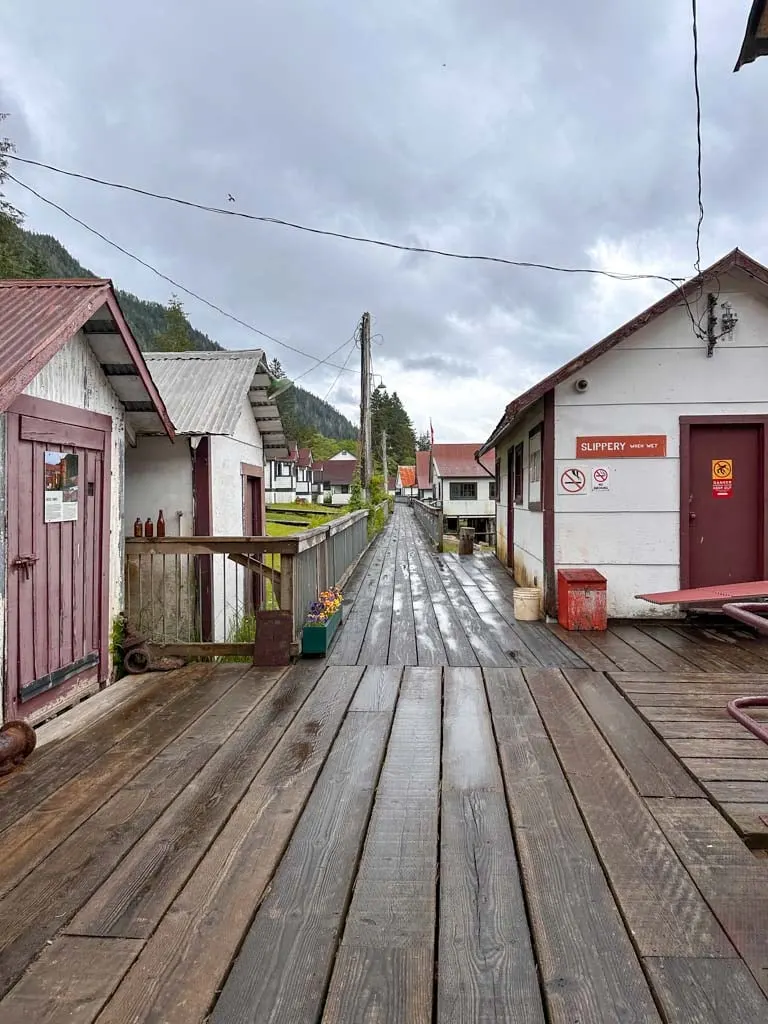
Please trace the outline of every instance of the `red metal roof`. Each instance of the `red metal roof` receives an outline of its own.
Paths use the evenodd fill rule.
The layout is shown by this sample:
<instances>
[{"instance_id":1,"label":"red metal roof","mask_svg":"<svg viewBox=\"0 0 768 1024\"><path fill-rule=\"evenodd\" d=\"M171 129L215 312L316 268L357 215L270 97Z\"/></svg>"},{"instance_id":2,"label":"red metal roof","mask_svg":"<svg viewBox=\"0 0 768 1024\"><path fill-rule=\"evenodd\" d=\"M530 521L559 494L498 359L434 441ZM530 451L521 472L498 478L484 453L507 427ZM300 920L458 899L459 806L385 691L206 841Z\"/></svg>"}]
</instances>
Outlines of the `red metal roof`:
<instances>
[{"instance_id":1,"label":"red metal roof","mask_svg":"<svg viewBox=\"0 0 768 1024\"><path fill-rule=\"evenodd\" d=\"M432 459L436 467L436 472L443 478L477 478L495 474L495 453L492 449L479 459L486 472L479 467L474 455L480 448L480 444L437 444L432 447Z\"/></svg>"},{"instance_id":2,"label":"red metal roof","mask_svg":"<svg viewBox=\"0 0 768 1024\"><path fill-rule=\"evenodd\" d=\"M400 478L401 487L412 488L416 486L416 466L399 466L398 471Z\"/></svg>"},{"instance_id":3,"label":"red metal roof","mask_svg":"<svg viewBox=\"0 0 768 1024\"><path fill-rule=\"evenodd\" d=\"M0 280L0 411L4 411L53 357L102 307L107 306L124 345L148 396L170 436L174 436L173 426L138 346L124 318L110 281L105 279L45 279L41 280Z\"/></svg>"},{"instance_id":4,"label":"red metal roof","mask_svg":"<svg viewBox=\"0 0 768 1024\"><path fill-rule=\"evenodd\" d=\"M298 451L298 456L297 463L300 468L307 468L312 466L312 454L310 448L300 448Z\"/></svg>"},{"instance_id":5,"label":"red metal roof","mask_svg":"<svg viewBox=\"0 0 768 1024\"><path fill-rule=\"evenodd\" d=\"M679 288L674 290L628 322L539 382L508 405L500 421L483 447L494 447L519 417L547 393L640 329L683 301L690 298L709 281L718 279L719 275L738 269L768 287L768 269L737 248Z\"/></svg>"},{"instance_id":6,"label":"red metal roof","mask_svg":"<svg viewBox=\"0 0 768 1024\"><path fill-rule=\"evenodd\" d=\"M313 478L315 482L337 484L351 484L355 472L357 468L357 460L349 459L332 459L313 463Z\"/></svg>"},{"instance_id":7,"label":"red metal roof","mask_svg":"<svg viewBox=\"0 0 768 1024\"><path fill-rule=\"evenodd\" d=\"M429 451L418 451L416 454L416 467L417 485L420 490L427 490L431 489L430 476L430 460L431 456Z\"/></svg>"}]
</instances>

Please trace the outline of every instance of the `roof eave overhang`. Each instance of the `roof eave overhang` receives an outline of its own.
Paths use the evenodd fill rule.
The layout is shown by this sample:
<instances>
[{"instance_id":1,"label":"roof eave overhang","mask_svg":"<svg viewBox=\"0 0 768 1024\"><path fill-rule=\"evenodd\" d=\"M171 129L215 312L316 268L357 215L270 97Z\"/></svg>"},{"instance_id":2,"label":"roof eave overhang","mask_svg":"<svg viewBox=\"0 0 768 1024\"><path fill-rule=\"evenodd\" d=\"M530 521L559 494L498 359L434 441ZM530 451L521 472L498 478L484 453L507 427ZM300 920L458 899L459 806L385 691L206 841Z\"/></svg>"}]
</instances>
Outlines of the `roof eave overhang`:
<instances>
[{"instance_id":1,"label":"roof eave overhang","mask_svg":"<svg viewBox=\"0 0 768 1024\"><path fill-rule=\"evenodd\" d=\"M106 298L106 303L118 328L122 340L136 369L139 378L159 418L165 432L172 441L175 437L175 430L163 400L152 378L143 355L130 330L111 286Z\"/></svg>"}]
</instances>

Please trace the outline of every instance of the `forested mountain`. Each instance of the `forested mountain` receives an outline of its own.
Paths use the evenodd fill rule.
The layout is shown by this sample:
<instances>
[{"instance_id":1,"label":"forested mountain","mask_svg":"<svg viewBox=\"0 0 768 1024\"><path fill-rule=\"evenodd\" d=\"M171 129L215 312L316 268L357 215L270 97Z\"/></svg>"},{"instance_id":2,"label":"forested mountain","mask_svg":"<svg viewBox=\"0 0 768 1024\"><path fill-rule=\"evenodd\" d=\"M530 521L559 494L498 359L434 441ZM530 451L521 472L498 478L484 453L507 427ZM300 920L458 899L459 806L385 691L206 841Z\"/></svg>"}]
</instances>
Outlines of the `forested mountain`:
<instances>
[{"instance_id":1,"label":"forested mountain","mask_svg":"<svg viewBox=\"0 0 768 1024\"><path fill-rule=\"evenodd\" d=\"M122 309L141 348L148 351L157 350L156 337L166 330L167 308L160 303L143 300L132 294L118 289L117 294ZM44 274L35 274L30 276L45 276L65 278L96 276L85 268L52 236L38 234L20 229L31 251L46 269ZM204 333L190 326L189 333L192 348L196 350L221 350L220 346Z\"/></svg>"},{"instance_id":2,"label":"forested mountain","mask_svg":"<svg viewBox=\"0 0 768 1024\"><path fill-rule=\"evenodd\" d=\"M2 216L0 210L0 278L20 277L31 278L50 277L63 278L96 276L84 267L53 237L28 231ZM279 396L278 401L289 438L301 444L307 444L313 435L319 434L329 438L353 439L358 435L355 426L331 405L303 388L296 386ZM168 337L169 309L160 303L143 300L132 294L118 289L117 294L122 310L141 348L149 352L165 346L163 339ZM187 320L187 336L192 350L220 350L221 346L204 333L189 325ZM173 299L170 312L173 316Z\"/></svg>"}]
</instances>

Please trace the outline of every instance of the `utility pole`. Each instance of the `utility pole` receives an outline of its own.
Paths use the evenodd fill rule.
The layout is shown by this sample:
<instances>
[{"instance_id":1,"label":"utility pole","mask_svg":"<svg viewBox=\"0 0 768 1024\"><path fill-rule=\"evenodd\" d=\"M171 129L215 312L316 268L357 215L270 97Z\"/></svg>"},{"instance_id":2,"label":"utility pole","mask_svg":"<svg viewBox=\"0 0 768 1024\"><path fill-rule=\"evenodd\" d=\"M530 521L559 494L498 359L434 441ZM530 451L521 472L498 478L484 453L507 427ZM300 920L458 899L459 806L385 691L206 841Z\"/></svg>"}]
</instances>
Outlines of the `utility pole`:
<instances>
[{"instance_id":1,"label":"utility pole","mask_svg":"<svg viewBox=\"0 0 768 1024\"><path fill-rule=\"evenodd\" d=\"M367 499L369 495L372 472L371 408L371 363L370 314L366 312L362 314L361 327L361 395L360 454L360 469L361 485Z\"/></svg>"},{"instance_id":2,"label":"utility pole","mask_svg":"<svg viewBox=\"0 0 768 1024\"><path fill-rule=\"evenodd\" d=\"M387 447L387 434L386 430L382 430L382 460L384 483L384 489L385 493L388 493L388 470Z\"/></svg>"}]
</instances>

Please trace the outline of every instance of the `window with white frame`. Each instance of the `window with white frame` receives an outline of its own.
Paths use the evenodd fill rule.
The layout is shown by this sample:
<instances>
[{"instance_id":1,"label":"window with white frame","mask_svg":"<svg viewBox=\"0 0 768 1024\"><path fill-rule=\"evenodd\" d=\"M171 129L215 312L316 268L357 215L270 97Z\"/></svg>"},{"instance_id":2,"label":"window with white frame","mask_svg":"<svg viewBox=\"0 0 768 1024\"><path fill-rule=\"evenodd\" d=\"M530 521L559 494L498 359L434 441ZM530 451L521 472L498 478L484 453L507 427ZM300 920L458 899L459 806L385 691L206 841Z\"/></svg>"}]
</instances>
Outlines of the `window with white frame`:
<instances>
[{"instance_id":1,"label":"window with white frame","mask_svg":"<svg viewBox=\"0 0 768 1024\"><path fill-rule=\"evenodd\" d=\"M477 500L477 482L450 482L450 500L454 501L467 500Z\"/></svg>"}]
</instances>

